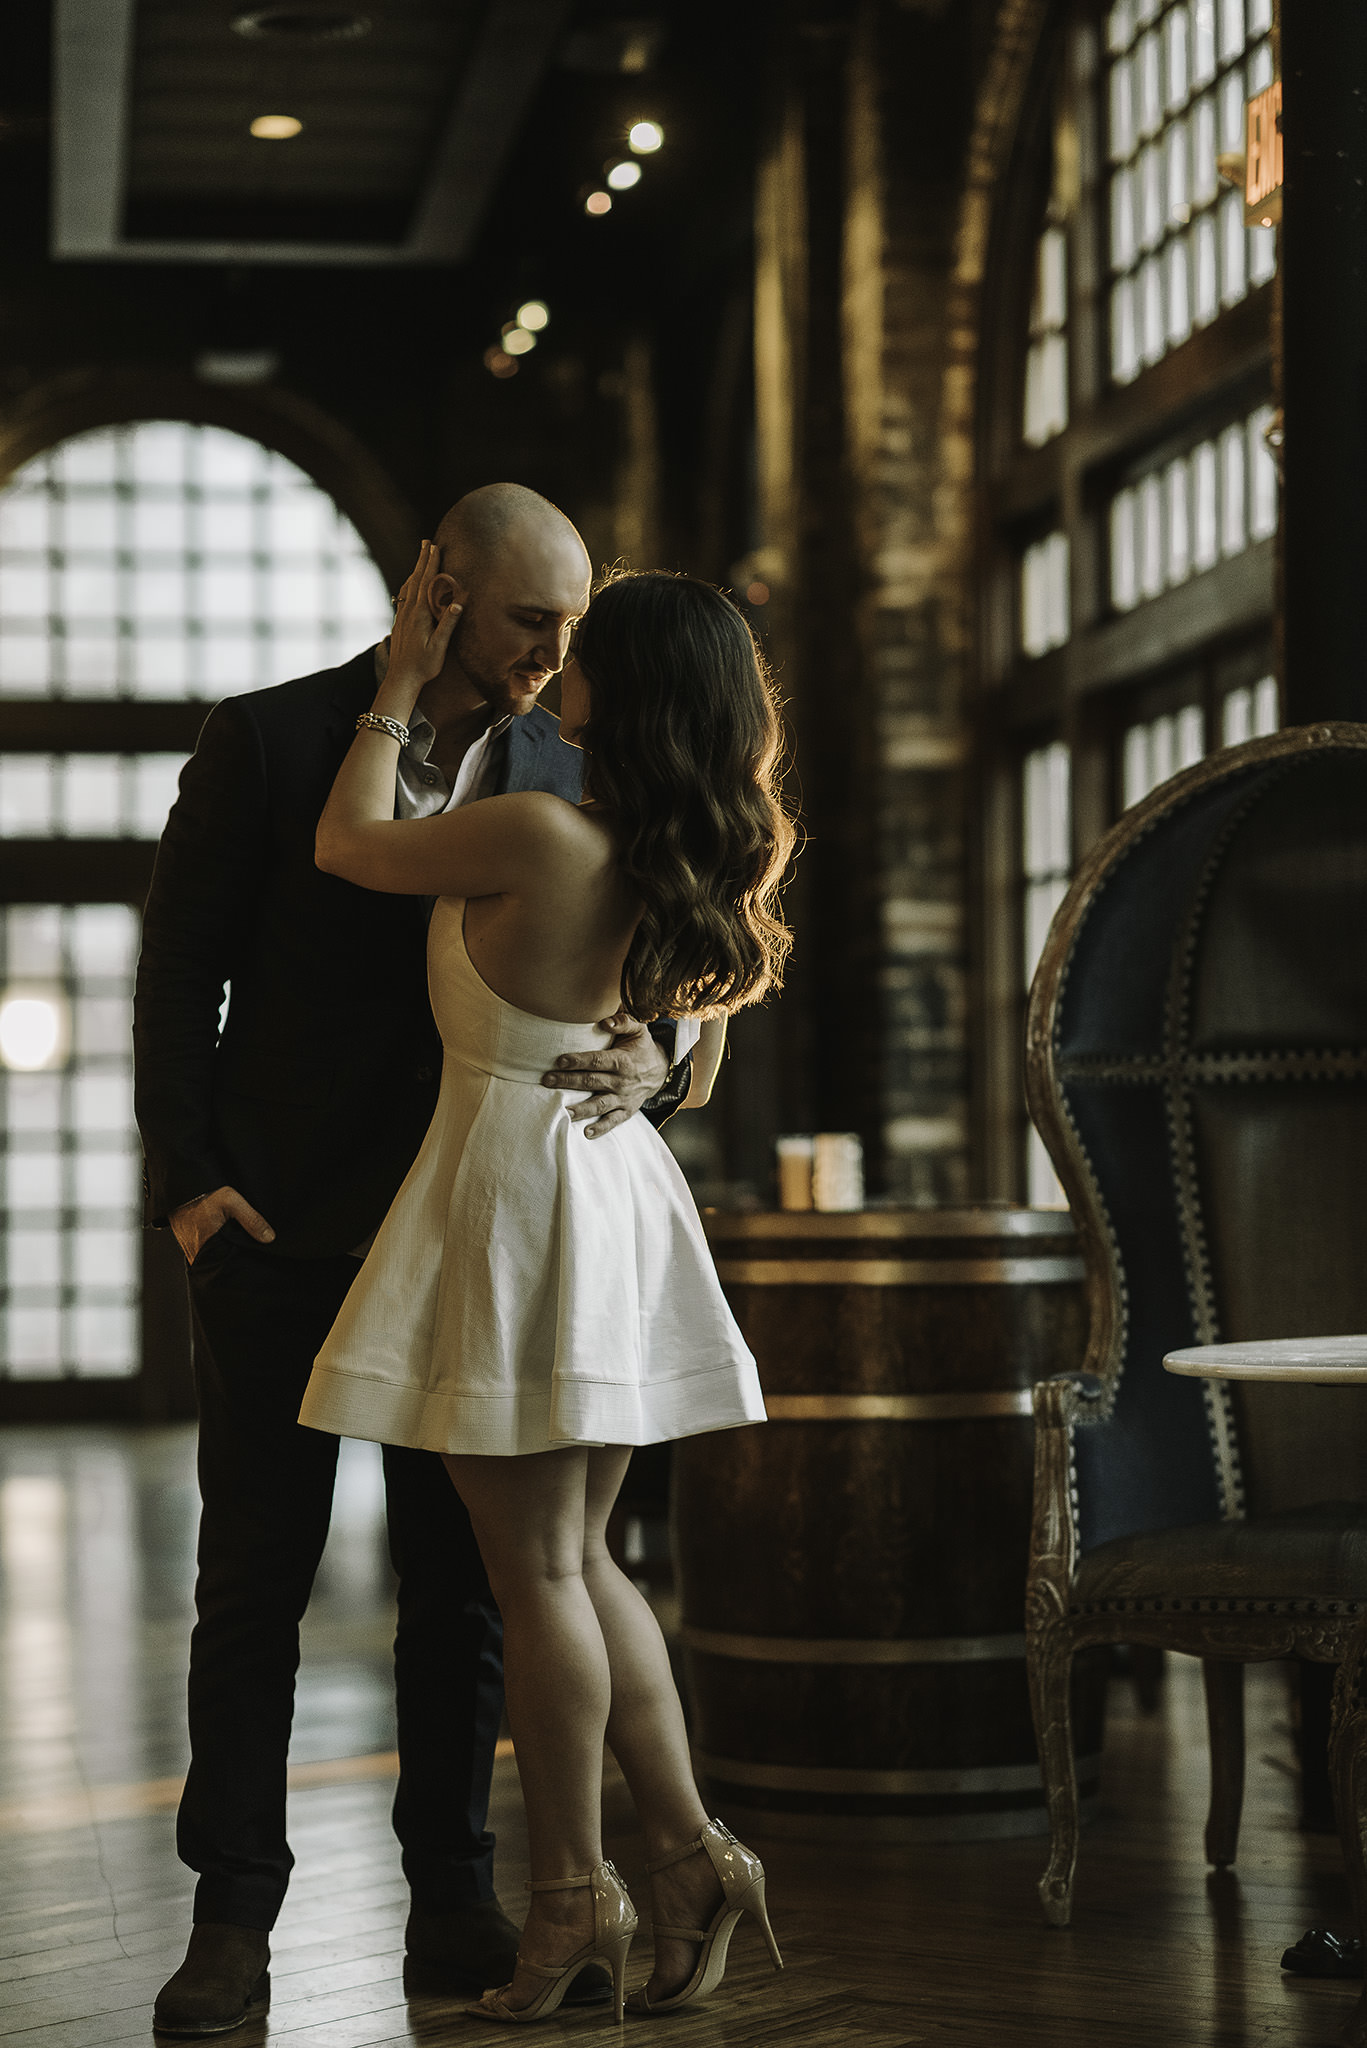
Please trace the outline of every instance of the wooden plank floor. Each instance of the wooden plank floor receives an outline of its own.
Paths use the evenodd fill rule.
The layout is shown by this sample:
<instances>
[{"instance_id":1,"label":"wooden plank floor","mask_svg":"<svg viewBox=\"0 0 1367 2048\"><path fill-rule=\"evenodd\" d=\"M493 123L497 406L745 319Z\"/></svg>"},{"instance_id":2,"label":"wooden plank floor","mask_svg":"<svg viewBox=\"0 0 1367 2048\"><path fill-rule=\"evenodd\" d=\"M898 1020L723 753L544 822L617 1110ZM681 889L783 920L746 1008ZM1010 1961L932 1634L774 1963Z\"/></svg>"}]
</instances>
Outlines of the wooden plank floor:
<instances>
[{"instance_id":1,"label":"wooden plank floor","mask_svg":"<svg viewBox=\"0 0 1367 2048\"><path fill-rule=\"evenodd\" d=\"M756 1934L741 1930L723 1991L676 2022L692 2048L844 2048L844 2043L965 2048L1241 2048L1250 2043L1329 2048L1352 2002L1349 1988L1283 1980L1279 1950L1314 1919L1346 1925L1346 1896L1335 1844L1298 1834L1284 1675L1274 1667L1250 1673L1250 1793L1238 1874L1210 1876L1200 1854L1206 1767L1198 1672L1178 1663L1157 1717L1140 1718L1127 1685L1113 1687L1100 1816L1085 1838L1075 1926L1046 1929L1034 1898L1040 1843L831 1849L761 1841L786 1972L775 1978ZM191 1444L187 1431L15 1430L0 1433L0 2033L8 2048L105 2048L150 2039L150 2001L183 1952L192 1880L174 1858L174 1790L185 1760L181 1707L194 1526ZM375 1467L359 1446L344 1464L337 1523L307 1631L290 1821L298 1868L274 1942L272 2014L227 2037L239 2048L280 2041L294 2048L436 2048L490 2038L451 2001L403 1997L400 1966L406 1897L388 1819L393 1732L387 1692L388 1586L376 1524ZM504 1900L518 1908L526 1858L514 1763L498 1765L494 1817ZM610 1787L608 1852L631 1881L642 1860L622 1786ZM592 2012L554 2021L548 2035L600 2034L611 2022ZM644 1930L632 1960L639 1979L650 1958Z\"/></svg>"}]
</instances>

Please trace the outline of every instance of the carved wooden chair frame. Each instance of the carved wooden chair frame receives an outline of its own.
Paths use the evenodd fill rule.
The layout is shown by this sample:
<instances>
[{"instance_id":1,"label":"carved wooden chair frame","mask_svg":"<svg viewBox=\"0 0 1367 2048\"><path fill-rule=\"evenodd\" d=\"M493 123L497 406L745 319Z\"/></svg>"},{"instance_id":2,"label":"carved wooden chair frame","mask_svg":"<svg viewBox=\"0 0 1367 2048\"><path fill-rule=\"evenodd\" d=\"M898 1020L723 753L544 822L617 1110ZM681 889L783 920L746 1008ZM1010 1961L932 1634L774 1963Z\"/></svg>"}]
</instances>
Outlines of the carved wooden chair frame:
<instances>
[{"instance_id":1,"label":"carved wooden chair frame","mask_svg":"<svg viewBox=\"0 0 1367 2048\"><path fill-rule=\"evenodd\" d=\"M1367 1605L1339 1600L1178 1601L1147 1598L1084 1603L1075 1591L1079 1552L1073 1432L1106 1419L1115 1399L1125 1347L1126 1292L1119 1250L1090 1162L1063 1099L1056 1044L1056 1021L1074 942L1099 887L1131 848L1171 812L1230 775L1329 746L1367 752L1367 726L1327 724L1285 732L1217 753L1166 783L1130 810L1087 856L1054 920L1032 986L1027 1017L1026 1084L1028 1105L1071 1206L1084 1260L1089 1326L1088 1349L1079 1372L1037 1383L1033 1397L1036 1432L1034 1504L1026 1603L1027 1667L1049 1818L1051 1855L1039 1888L1047 1919L1058 1926L1070 1922L1078 1842L1079 1804L1072 1744L1070 1686L1074 1655L1089 1645L1140 1643L1202 1658L1211 1749L1211 1799L1205 1835L1206 1857L1219 1866L1233 1862L1237 1846L1244 1782L1243 1663L1289 1657L1340 1663ZM1205 1390L1226 1518L1243 1518L1231 1406L1227 1387L1207 1381ZM1219 1342L1207 1274L1200 1257L1188 1261L1199 1343Z\"/></svg>"}]
</instances>

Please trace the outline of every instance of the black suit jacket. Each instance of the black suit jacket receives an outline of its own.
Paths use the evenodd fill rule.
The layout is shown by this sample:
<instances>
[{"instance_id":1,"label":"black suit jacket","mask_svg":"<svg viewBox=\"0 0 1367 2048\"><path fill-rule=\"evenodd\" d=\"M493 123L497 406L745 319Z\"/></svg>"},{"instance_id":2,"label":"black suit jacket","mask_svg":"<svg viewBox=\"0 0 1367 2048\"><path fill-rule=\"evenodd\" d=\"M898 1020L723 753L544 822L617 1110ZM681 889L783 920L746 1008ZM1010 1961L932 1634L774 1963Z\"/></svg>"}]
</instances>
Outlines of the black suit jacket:
<instances>
[{"instance_id":1,"label":"black suit jacket","mask_svg":"<svg viewBox=\"0 0 1367 2048\"><path fill-rule=\"evenodd\" d=\"M222 702L209 714L161 840L146 910L135 1002L136 1112L146 1156L147 1221L160 1225L181 1204L225 1184L235 1186L275 1227L274 1254L294 1258L344 1253L366 1239L381 1222L426 1132L435 1105L442 1055L425 982L428 904L422 899L374 893L317 870L314 859L315 827L360 713L374 700L373 649L344 666ZM579 801L584 756L560 739L556 720L539 706L514 722L504 740L498 790L540 789ZM217 1024L227 982L232 995L221 1038Z\"/></svg>"}]
</instances>

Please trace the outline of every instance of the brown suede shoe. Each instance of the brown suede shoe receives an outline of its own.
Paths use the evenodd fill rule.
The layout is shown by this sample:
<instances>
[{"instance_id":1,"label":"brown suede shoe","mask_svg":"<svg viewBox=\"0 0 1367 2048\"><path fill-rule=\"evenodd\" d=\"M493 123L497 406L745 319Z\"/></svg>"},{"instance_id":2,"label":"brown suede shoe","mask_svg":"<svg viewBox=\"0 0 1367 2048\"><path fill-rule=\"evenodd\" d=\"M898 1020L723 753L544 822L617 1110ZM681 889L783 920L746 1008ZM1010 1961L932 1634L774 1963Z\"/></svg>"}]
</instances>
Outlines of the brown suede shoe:
<instances>
[{"instance_id":1,"label":"brown suede shoe","mask_svg":"<svg viewBox=\"0 0 1367 2048\"><path fill-rule=\"evenodd\" d=\"M270 2004L269 1941L266 1931L224 1924L200 1923L193 1927L184 1963L158 1992L153 2015L153 2030L173 2036L205 2036L232 2031L249 2017L264 2012Z\"/></svg>"},{"instance_id":2,"label":"brown suede shoe","mask_svg":"<svg viewBox=\"0 0 1367 2048\"><path fill-rule=\"evenodd\" d=\"M504 1986L511 1981L516 1964L519 1930L503 1912L495 1898L440 1912L411 1909L405 1932L404 1990L411 1995L456 1995ZM565 2006L601 2005L611 2000L611 1985L607 1972L595 1965L582 1970L564 2001Z\"/></svg>"}]
</instances>

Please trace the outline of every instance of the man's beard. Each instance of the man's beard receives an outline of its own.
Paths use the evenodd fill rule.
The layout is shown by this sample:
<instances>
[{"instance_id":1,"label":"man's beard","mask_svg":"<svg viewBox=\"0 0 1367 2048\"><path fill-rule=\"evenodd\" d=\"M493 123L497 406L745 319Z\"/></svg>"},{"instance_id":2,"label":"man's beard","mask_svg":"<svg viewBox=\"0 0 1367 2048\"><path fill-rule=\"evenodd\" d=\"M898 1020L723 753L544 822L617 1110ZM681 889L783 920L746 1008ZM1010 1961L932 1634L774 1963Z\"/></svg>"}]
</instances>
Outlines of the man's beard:
<instances>
[{"instance_id":1,"label":"man's beard","mask_svg":"<svg viewBox=\"0 0 1367 2048\"><path fill-rule=\"evenodd\" d=\"M509 715L525 715L537 701L537 694L513 694L507 673L497 673L482 654L475 619L463 617L457 622L450 646L461 669L489 706L496 720Z\"/></svg>"}]
</instances>

